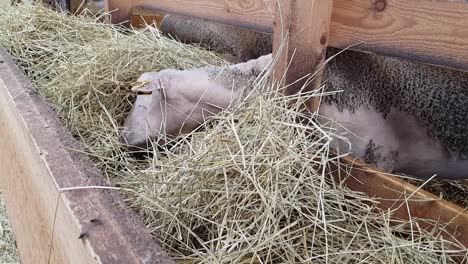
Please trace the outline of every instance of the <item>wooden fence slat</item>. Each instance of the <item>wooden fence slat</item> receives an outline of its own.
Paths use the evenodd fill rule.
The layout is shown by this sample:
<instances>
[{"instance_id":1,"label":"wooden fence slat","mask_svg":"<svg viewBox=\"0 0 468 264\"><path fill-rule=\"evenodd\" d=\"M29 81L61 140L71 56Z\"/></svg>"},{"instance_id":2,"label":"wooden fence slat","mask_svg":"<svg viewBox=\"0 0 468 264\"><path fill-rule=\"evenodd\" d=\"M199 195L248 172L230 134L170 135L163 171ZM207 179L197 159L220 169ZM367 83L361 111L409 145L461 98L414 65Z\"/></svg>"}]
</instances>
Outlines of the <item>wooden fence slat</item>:
<instances>
[{"instance_id":1,"label":"wooden fence slat","mask_svg":"<svg viewBox=\"0 0 468 264\"><path fill-rule=\"evenodd\" d=\"M235 0L233 1L227 0L137 0L105 0L107 9L111 11L115 10L112 15L112 23L121 23L125 21L129 21L131 16L131 11L133 7L140 7L148 9L156 9L161 12L179 14L231 25L234 26L265 32L272 32L272 25L276 11L274 1L254 0Z\"/></svg>"},{"instance_id":2,"label":"wooden fence slat","mask_svg":"<svg viewBox=\"0 0 468 264\"><path fill-rule=\"evenodd\" d=\"M361 42L365 42L363 46L355 48L365 51L370 51L384 55L400 57L415 61L468 71L468 3L443 1L419 0L336 0L332 19L331 46L341 48Z\"/></svg>"},{"instance_id":3,"label":"wooden fence slat","mask_svg":"<svg viewBox=\"0 0 468 264\"><path fill-rule=\"evenodd\" d=\"M132 14L130 22L130 25L136 28L140 28L145 26L147 24L155 24L159 27L165 15L161 13L151 12L142 8L136 7L132 9Z\"/></svg>"},{"instance_id":4,"label":"wooden fence slat","mask_svg":"<svg viewBox=\"0 0 468 264\"><path fill-rule=\"evenodd\" d=\"M468 71L468 15L468 3L464 1L399 0L334 0L329 46L342 48L362 42L367 44L353 48L365 51L371 51L385 55L401 57L419 62L433 64ZM131 19L131 7L143 7L149 9L156 9L164 13L172 13L181 14L263 32L272 33L274 28L276 0L126 0L106 0L109 10L119 9L113 13L112 22L119 23Z\"/></svg>"},{"instance_id":5,"label":"wooden fence slat","mask_svg":"<svg viewBox=\"0 0 468 264\"><path fill-rule=\"evenodd\" d=\"M369 197L373 197L379 204L378 206L387 210L394 210L394 218L407 220L411 218L414 219L430 219L435 220L438 225L445 226L442 235L445 239L459 243L468 249L468 208L463 208L450 202L443 200L438 197L413 185L399 178L389 176L374 168L354 158L348 156L342 159L342 165L339 170L335 165L330 170L332 175L337 179L344 180L344 184L349 188L355 191L366 193ZM433 225L426 223L419 222L420 227L432 229Z\"/></svg>"},{"instance_id":6,"label":"wooden fence slat","mask_svg":"<svg viewBox=\"0 0 468 264\"><path fill-rule=\"evenodd\" d=\"M329 30L333 1L331 0L290 0L278 2L273 47L275 56L280 55L275 70L275 76L277 80L282 80L284 85L288 86L285 92L288 95L294 94L303 89L309 91L318 87L321 82L321 72L317 71L323 64L325 58L329 35ZM309 78L303 78L310 75L315 74L313 81L304 89L304 85ZM318 109L318 102L311 102L312 104L308 106L310 110L314 111Z\"/></svg>"}]
</instances>

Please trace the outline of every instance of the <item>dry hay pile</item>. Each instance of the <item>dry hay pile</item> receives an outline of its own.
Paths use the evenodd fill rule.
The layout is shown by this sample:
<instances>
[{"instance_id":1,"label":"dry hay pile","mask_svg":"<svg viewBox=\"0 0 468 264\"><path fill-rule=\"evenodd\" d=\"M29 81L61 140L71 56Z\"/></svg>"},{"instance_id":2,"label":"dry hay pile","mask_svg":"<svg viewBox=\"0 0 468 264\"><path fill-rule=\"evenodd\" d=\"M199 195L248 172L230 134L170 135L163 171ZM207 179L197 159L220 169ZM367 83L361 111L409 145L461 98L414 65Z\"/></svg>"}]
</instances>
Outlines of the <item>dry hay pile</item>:
<instances>
[{"instance_id":1,"label":"dry hay pile","mask_svg":"<svg viewBox=\"0 0 468 264\"><path fill-rule=\"evenodd\" d=\"M442 180L436 179L429 182L426 182L419 179L410 179L409 182L417 186L422 186L422 189L428 191L441 197L441 199L447 200L459 205L464 208L468 209L468 180L459 180L455 181L447 180Z\"/></svg>"},{"instance_id":2,"label":"dry hay pile","mask_svg":"<svg viewBox=\"0 0 468 264\"><path fill-rule=\"evenodd\" d=\"M181 69L223 63L218 57L196 47L184 45L160 36L156 30L148 28L143 31L124 31L113 26L104 25L89 17L71 17L52 12L40 6L21 5L11 10L0 12L0 44L10 52L36 85L39 91L51 102L68 127L82 143L112 184L136 192L123 192L129 205L145 219L147 225L173 258L180 263L287 263L300 262L327 263L455 263L448 255L452 253L464 256L465 252L448 250L450 243L437 238L443 228L434 229L430 232L418 230L417 222L389 225L391 212L380 213L373 210L374 202L363 194L353 192L325 177L323 167L334 161L328 153L333 131L310 120L309 127L297 121L300 112L287 106L290 99L273 92L265 93L254 99L252 103L233 108L209 120L205 130L179 139L168 147L160 147L148 154L149 158L137 160L118 143L119 127L129 109L132 97L127 92L131 84L142 72L173 68ZM258 89L271 90L266 79L258 81Z\"/></svg>"}]
</instances>

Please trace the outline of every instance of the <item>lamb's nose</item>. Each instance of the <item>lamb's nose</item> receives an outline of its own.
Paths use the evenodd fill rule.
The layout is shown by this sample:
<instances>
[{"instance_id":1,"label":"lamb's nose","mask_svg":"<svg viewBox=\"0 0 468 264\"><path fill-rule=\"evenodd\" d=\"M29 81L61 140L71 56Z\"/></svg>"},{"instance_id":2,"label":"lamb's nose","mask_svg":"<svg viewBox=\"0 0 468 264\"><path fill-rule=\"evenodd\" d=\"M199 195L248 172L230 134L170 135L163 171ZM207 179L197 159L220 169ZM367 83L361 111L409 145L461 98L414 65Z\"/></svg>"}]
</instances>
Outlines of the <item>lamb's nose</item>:
<instances>
[{"instance_id":1,"label":"lamb's nose","mask_svg":"<svg viewBox=\"0 0 468 264\"><path fill-rule=\"evenodd\" d=\"M126 147L131 150L140 150L148 148L149 144L148 138L147 137L143 137L137 133L133 131L124 130L121 134L119 138L119 142Z\"/></svg>"}]
</instances>

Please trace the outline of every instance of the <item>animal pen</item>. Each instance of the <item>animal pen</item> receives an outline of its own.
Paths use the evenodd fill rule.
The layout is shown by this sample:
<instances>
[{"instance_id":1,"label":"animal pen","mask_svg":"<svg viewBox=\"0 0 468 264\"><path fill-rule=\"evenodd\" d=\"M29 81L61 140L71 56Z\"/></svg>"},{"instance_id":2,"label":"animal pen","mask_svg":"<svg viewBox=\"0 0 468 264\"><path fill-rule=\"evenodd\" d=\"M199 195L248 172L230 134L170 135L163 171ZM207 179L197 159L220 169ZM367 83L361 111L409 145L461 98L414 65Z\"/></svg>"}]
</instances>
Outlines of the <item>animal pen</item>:
<instances>
[{"instance_id":1,"label":"animal pen","mask_svg":"<svg viewBox=\"0 0 468 264\"><path fill-rule=\"evenodd\" d=\"M15 65L8 55L2 52L0 56L0 150L0 169L1 183L23 263L77 263L172 263L138 217L124 205L124 201L113 188L99 188L105 185L104 177L83 154L67 151L71 149L79 149L78 143L67 133L56 116L36 94L25 92L31 84ZM468 4L464 1L394 0L278 0L197 0L106 0L106 9L113 11L110 22L127 24L130 20L136 25L142 21L158 20L164 14L179 14L251 30L274 34L274 53L281 52L276 68L276 77L288 86L287 93L294 94L302 84L295 81L308 74L321 70L327 46L355 49L364 52L373 52L464 71L468 71ZM341 159L344 164L353 164L349 172L344 168L328 168L333 177L344 181L349 188L376 198L382 211L396 210L396 216L402 219L417 218L432 219L447 225L447 239L456 239L468 248L468 214L466 210L397 178L389 176L351 157ZM81 1L70 1L71 10L78 10ZM312 110L317 109L319 103L314 101L309 106ZM319 83L319 77L309 87L314 89ZM88 232L94 233L85 239L75 239L79 236L85 237ZM350 173L353 177L344 177Z\"/></svg>"}]
</instances>

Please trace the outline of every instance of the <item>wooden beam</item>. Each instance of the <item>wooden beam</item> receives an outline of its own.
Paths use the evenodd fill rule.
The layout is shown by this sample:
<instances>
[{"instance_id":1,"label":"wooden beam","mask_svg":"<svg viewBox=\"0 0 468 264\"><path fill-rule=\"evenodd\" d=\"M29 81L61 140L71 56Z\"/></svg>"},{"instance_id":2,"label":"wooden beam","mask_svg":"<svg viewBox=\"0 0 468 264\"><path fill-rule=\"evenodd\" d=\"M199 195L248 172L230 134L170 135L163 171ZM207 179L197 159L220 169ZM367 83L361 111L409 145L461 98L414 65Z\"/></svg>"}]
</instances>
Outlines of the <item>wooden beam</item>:
<instances>
[{"instance_id":1,"label":"wooden beam","mask_svg":"<svg viewBox=\"0 0 468 264\"><path fill-rule=\"evenodd\" d=\"M468 249L468 208L462 208L450 202L443 200L436 196L424 190L420 190L415 186L403 180L396 177L390 176L354 158L348 156L342 159L342 164L340 167L334 166L330 169L330 173L337 179L344 182L347 187L355 191L365 193L379 202L378 207L384 210L394 210L394 218L406 220L411 219L432 219L440 226L444 226L445 233L441 234L446 240L453 241L462 245ZM426 222L421 221L417 223L423 228L431 229L435 226Z\"/></svg>"},{"instance_id":2,"label":"wooden beam","mask_svg":"<svg viewBox=\"0 0 468 264\"><path fill-rule=\"evenodd\" d=\"M147 9L154 9L163 13L173 13L212 21L249 29L266 32L272 32L272 25L275 14L275 6L274 1L254 0L162 0L105 0L107 8L111 11L115 10L112 15L112 23L122 23L130 20L132 7L141 7Z\"/></svg>"},{"instance_id":3,"label":"wooden beam","mask_svg":"<svg viewBox=\"0 0 468 264\"><path fill-rule=\"evenodd\" d=\"M106 182L103 176L86 156L71 149L82 149L67 130L62 127L57 115L51 110L41 96L34 92L34 88L6 53L0 49L0 187L5 198L8 214L15 234L22 263L130 263L172 263L162 249L152 238L148 231L138 217L127 209L117 190L88 189L68 191L60 191L64 188L84 186L105 186Z\"/></svg>"},{"instance_id":4,"label":"wooden beam","mask_svg":"<svg viewBox=\"0 0 468 264\"><path fill-rule=\"evenodd\" d=\"M468 71L468 25L468 3L464 1L401 0L334 0L329 45L335 47L342 48L362 42L366 43L353 49L375 52L380 54L405 58L419 62L443 66L461 70ZM263 32L273 33L276 6L275 1L253 0L106 0L109 10L119 9L113 13L112 22L119 23L130 19L132 7L144 7L150 9L155 9L165 13L176 13Z\"/></svg>"},{"instance_id":5,"label":"wooden beam","mask_svg":"<svg viewBox=\"0 0 468 264\"><path fill-rule=\"evenodd\" d=\"M276 66L275 73L275 78L288 87L284 92L288 95L298 93L302 88L305 91L310 91L320 86L321 80L321 71L318 70L323 66L329 37L329 30L333 1L331 0L289 0L285 1L278 1L277 12L275 24L273 50L274 56L279 56ZM310 110L317 111L319 103L311 101L311 105L307 105ZM307 85L309 78L306 76L312 76L316 75L311 83Z\"/></svg>"},{"instance_id":6,"label":"wooden beam","mask_svg":"<svg viewBox=\"0 0 468 264\"><path fill-rule=\"evenodd\" d=\"M138 7L136 7L132 9L132 14L130 22L131 27L139 28L143 27L146 25L154 24L158 27L160 26L162 21L164 17L163 13L156 12L142 8Z\"/></svg>"},{"instance_id":7,"label":"wooden beam","mask_svg":"<svg viewBox=\"0 0 468 264\"><path fill-rule=\"evenodd\" d=\"M365 43L355 49L378 53L383 55L400 57L411 60L430 64L444 66L461 70L468 71L468 2L464 2L421 0L355 0L351 1L343 0L337 0L332 18L331 45L341 49L360 42Z\"/></svg>"}]
</instances>

